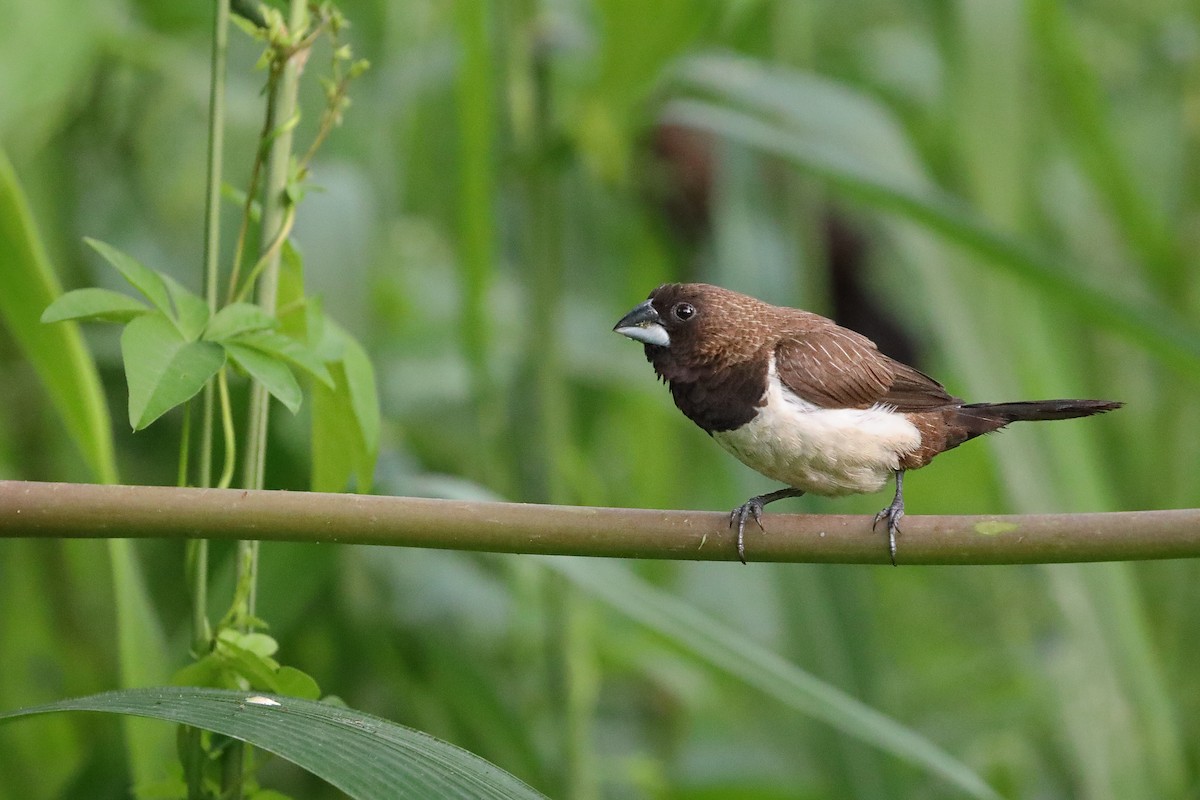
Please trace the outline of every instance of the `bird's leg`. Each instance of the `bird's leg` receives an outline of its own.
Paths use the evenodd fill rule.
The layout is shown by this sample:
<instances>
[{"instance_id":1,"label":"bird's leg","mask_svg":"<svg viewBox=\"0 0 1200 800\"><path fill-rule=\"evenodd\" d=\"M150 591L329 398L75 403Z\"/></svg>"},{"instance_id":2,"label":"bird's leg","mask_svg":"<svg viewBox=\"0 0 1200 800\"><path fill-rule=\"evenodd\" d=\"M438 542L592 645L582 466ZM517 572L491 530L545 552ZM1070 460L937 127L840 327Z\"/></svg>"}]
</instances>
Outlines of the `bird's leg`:
<instances>
[{"instance_id":1,"label":"bird's leg","mask_svg":"<svg viewBox=\"0 0 1200 800\"><path fill-rule=\"evenodd\" d=\"M781 499L803 496L804 491L790 487L765 494L753 497L731 512L729 526L737 525L737 553L742 563L746 564L744 544L744 528L748 518L752 518L763 531L761 516L764 506Z\"/></svg>"},{"instance_id":2,"label":"bird's leg","mask_svg":"<svg viewBox=\"0 0 1200 800\"><path fill-rule=\"evenodd\" d=\"M892 566L897 566L897 551L896 536L900 531L898 526L901 519L904 515L903 484L904 470L894 470L896 489L894 499L890 505L876 514L872 527L873 531L881 521L886 521L889 540L889 550Z\"/></svg>"}]
</instances>

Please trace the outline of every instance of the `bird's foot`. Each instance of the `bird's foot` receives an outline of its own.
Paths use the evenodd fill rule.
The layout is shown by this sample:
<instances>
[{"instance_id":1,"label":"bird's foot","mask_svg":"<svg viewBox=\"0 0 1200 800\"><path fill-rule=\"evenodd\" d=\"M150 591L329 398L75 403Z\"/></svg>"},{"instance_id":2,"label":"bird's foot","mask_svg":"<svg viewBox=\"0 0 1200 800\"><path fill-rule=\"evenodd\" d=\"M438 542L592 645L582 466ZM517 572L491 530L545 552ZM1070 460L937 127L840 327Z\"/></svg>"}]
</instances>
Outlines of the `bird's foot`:
<instances>
[{"instance_id":1,"label":"bird's foot","mask_svg":"<svg viewBox=\"0 0 1200 800\"><path fill-rule=\"evenodd\" d=\"M739 560L746 565L744 542L744 529L748 519L752 519L765 532L761 519L764 506L781 499L803 496L804 491L793 488L786 488L780 490L753 497L730 513L729 527L737 526L737 551Z\"/></svg>"},{"instance_id":2,"label":"bird's foot","mask_svg":"<svg viewBox=\"0 0 1200 800\"><path fill-rule=\"evenodd\" d=\"M893 566L897 566L897 549L896 536L900 533L899 524L905 513L902 495L897 495L891 504L876 514L873 521L872 530L875 530L880 522L885 522L888 534L890 559Z\"/></svg>"},{"instance_id":3,"label":"bird's foot","mask_svg":"<svg viewBox=\"0 0 1200 800\"><path fill-rule=\"evenodd\" d=\"M730 512L729 527L737 526L737 553L742 565L746 564L744 544L744 529L748 519L753 519L760 529L765 531L761 521L762 512L766 501L764 496L755 496Z\"/></svg>"}]
</instances>

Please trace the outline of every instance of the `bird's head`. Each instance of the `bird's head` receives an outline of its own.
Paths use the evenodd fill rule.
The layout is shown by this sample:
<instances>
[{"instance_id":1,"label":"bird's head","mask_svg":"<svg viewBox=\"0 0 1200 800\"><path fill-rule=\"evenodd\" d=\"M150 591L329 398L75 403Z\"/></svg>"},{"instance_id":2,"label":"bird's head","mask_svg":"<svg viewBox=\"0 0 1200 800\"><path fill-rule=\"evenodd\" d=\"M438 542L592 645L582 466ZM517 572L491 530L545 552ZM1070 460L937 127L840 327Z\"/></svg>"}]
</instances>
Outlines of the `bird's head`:
<instances>
[{"instance_id":1,"label":"bird's head","mask_svg":"<svg viewBox=\"0 0 1200 800\"><path fill-rule=\"evenodd\" d=\"M614 326L614 331L644 344L647 357L665 378L674 379L672 368L702 368L745 359L757 353L769 334L768 319L772 307L753 298L712 285L693 283L689 284L665 284L652 291L647 300L635 307Z\"/></svg>"}]
</instances>

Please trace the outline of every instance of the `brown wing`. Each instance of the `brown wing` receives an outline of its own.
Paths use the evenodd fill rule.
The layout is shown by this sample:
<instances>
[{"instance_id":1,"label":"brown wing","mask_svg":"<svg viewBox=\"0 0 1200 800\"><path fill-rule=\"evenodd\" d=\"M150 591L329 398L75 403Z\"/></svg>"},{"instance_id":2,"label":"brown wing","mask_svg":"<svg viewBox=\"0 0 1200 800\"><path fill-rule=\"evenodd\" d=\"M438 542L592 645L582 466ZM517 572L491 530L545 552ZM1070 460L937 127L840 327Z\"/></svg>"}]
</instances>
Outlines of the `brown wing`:
<instances>
[{"instance_id":1,"label":"brown wing","mask_svg":"<svg viewBox=\"0 0 1200 800\"><path fill-rule=\"evenodd\" d=\"M939 382L912 367L888 358L893 368L893 382L887 393L879 402L886 405L892 406L901 411L916 411L961 405L963 401L959 398L949 394Z\"/></svg>"},{"instance_id":2,"label":"brown wing","mask_svg":"<svg viewBox=\"0 0 1200 800\"><path fill-rule=\"evenodd\" d=\"M875 404L890 405L901 411L918 411L958 404L959 400L948 394L940 384L917 370L881 354L870 340L852 331L830 324L785 338L777 345L775 352L777 373L782 383L798 396L823 408L865 408Z\"/></svg>"}]
</instances>

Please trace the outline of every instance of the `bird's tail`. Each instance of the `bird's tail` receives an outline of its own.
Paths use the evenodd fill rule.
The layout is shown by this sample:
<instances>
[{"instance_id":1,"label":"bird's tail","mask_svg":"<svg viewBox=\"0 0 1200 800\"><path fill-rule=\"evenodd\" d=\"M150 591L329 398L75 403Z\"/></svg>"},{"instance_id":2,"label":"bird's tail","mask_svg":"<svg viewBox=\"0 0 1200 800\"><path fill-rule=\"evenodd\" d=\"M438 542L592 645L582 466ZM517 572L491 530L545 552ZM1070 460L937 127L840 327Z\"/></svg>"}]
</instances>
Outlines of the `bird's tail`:
<instances>
[{"instance_id":1,"label":"bird's tail","mask_svg":"<svg viewBox=\"0 0 1200 800\"><path fill-rule=\"evenodd\" d=\"M963 411L977 412L987 416L1002 419L1005 423L1029 420L1057 420L1084 417L1117 409L1123 406L1123 402L1113 401L1091 400L1059 399L1055 400L1027 401L1000 403L980 403L961 406Z\"/></svg>"},{"instance_id":2,"label":"bird's tail","mask_svg":"<svg viewBox=\"0 0 1200 800\"><path fill-rule=\"evenodd\" d=\"M959 408L959 422L969 430L969 438L994 431L1016 421L1060 420L1088 416L1121 408L1125 404L1117 401L1060 399L1054 400L1024 401L1001 403L981 403L964 405Z\"/></svg>"}]
</instances>

